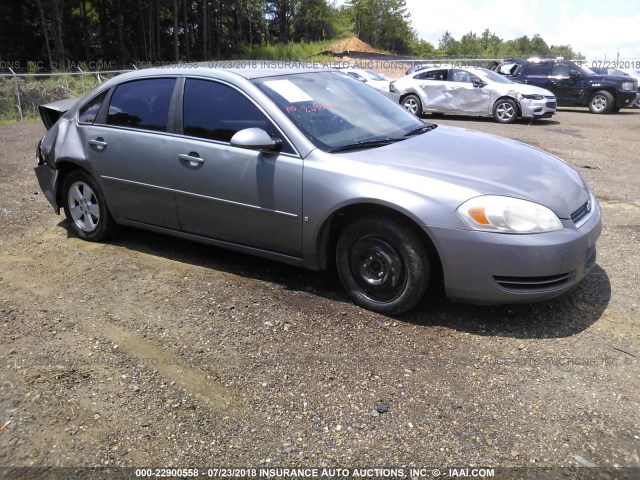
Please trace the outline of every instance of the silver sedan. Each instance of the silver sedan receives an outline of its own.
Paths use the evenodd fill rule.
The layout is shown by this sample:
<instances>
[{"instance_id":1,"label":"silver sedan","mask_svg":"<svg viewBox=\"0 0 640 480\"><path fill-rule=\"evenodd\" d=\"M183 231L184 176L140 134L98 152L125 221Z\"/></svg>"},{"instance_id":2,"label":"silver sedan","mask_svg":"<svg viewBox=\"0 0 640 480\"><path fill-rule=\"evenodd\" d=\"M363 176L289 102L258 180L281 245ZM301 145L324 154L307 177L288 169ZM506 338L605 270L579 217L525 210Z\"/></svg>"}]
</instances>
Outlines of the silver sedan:
<instances>
[{"instance_id":1,"label":"silver sedan","mask_svg":"<svg viewBox=\"0 0 640 480\"><path fill-rule=\"evenodd\" d=\"M423 123L384 95L337 71L273 70L220 70L201 67L189 71L169 68L133 72L112 79L79 100L41 106L41 113L48 131L38 146L36 172L41 188L57 213L63 208L73 233L87 241L103 241L115 232L118 225L128 225L322 271L335 265L346 290L358 305L386 314L399 314L416 306L439 283L451 299L484 303L527 302L547 299L567 291L583 278L595 262L595 243L601 228L600 206L578 173L556 157L520 143L465 130Z\"/></svg>"}]
</instances>

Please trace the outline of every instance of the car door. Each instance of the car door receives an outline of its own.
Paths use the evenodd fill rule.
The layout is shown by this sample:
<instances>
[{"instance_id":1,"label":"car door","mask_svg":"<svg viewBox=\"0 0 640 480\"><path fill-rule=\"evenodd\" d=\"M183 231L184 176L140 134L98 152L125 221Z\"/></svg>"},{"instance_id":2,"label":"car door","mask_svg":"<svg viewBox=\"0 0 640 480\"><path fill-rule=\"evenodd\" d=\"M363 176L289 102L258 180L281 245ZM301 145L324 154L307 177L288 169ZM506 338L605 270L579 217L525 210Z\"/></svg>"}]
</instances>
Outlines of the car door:
<instances>
[{"instance_id":1,"label":"car door","mask_svg":"<svg viewBox=\"0 0 640 480\"><path fill-rule=\"evenodd\" d=\"M577 71L569 64L558 62L553 65L550 77L550 81L553 86L552 90L556 96L558 103L562 104L575 103L577 99L582 99L584 88L584 81L579 73L575 76L571 76L572 70Z\"/></svg>"},{"instance_id":2,"label":"car door","mask_svg":"<svg viewBox=\"0 0 640 480\"><path fill-rule=\"evenodd\" d=\"M490 89L479 86L485 84L480 78L465 70L453 69L449 71L448 80L446 83L448 96L448 107L450 112L465 114L488 114L490 111L491 98Z\"/></svg>"},{"instance_id":3,"label":"car door","mask_svg":"<svg viewBox=\"0 0 640 480\"><path fill-rule=\"evenodd\" d=\"M514 79L523 83L530 84L547 89L555 93L555 86L550 79L552 67L552 63L548 61L534 62L533 61L527 63L525 67L521 70L519 75Z\"/></svg>"},{"instance_id":4,"label":"car door","mask_svg":"<svg viewBox=\"0 0 640 480\"><path fill-rule=\"evenodd\" d=\"M302 215L302 181L303 163L293 147L275 125L255 103L233 86L219 81L189 78L185 81L182 105L182 121L178 128L181 133L172 146L172 179L181 229L188 233L293 256L301 257ZM267 153L230 146L230 138L240 130L258 127L283 142L279 153Z\"/></svg>"},{"instance_id":5,"label":"car door","mask_svg":"<svg viewBox=\"0 0 640 480\"><path fill-rule=\"evenodd\" d=\"M147 78L119 84L107 98L108 105L102 106L95 123L86 126L87 155L94 172L99 179L111 212L117 219L126 220L175 229L179 227L175 205L175 198L169 187L170 150L172 141L170 106L176 78ZM81 110L80 125L84 124Z\"/></svg>"},{"instance_id":6,"label":"car door","mask_svg":"<svg viewBox=\"0 0 640 480\"><path fill-rule=\"evenodd\" d=\"M448 105L446 93L447 91L447 83L448 69L440 69L426 72L421 72L413 77L423 92L423 109L426 111L443 112L447 111Z\"/></svg>"}]
</instances>

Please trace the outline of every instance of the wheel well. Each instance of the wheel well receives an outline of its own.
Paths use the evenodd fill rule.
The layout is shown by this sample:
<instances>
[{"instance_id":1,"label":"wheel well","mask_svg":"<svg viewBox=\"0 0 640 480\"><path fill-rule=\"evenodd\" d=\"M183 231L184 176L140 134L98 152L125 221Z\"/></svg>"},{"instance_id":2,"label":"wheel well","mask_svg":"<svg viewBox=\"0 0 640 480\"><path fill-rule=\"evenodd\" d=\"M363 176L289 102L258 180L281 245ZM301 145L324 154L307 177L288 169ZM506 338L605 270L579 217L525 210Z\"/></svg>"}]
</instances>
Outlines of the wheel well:
<instances>
[{"instance_id":1,"label":"wheel well","mask_svg":"<svg viewBox=\"0 0 640 480\"><path fill-rule=\"evenodd\" d=\"M594 93L601 91L605 91L611 94L614 98L614 101L617 97L617 96L615 88L614 88L606 86L602 87L595 87L590 90L588 95L587 97L587 101L590 100Z\"/></svg>"},{"instance_id":2,"label":"wheel well","mask_svg":"<svg viewBox=\"0 0 640 480\"><path fill-rule=\"evenodd\" d=\"M62 188L67 177L70 173L76 170L86 170L74 163L69 161L60 161L56 163L56 169L58 173L56 195L56 204L61 208L63 207L64 203Z\"/></svg>"},{"instance_id":3,"label":"wheel well","mask_svg":"<svg viewBox=\"0 0 640 480\"><path fill-rule=\"evenodd\" d=\"M423 242L427 250L430 263L430 271L429 289L439 290L443 291L443 274L441 260L433 242L429 236L414 220L400 212L388 207L372 204L358 204L346 206L335 212L326 220L321 228L317 244L317 256L321 270L334 269L335 265L336 245L341 232L348 223L361 218L374 216L387 217L402 221L414 231Z\"/></svg>"},{"instance_id":4,"label":"wheel well","mask_svg":"<svg viewBox=\"0 0 640 480\"><path fill-rule=\"evenodd\" d=\"M420 98L418 94L411 92L407 92L400 97L400 103L404 102L405 98L411 95L419 99L420 101Z\"/></svg>"},{"instance_id":5,"label":"wheel well","mask_svg":"<svg viewBox=\"0 0 640 480\"><path fill-rule=\"evenodd\" d=\"M510 96L506 95L500 97L494 102L492 110L500 100L507 99L513 101L516 105L517 110L518 112L518 116L521 116L522 113L519 101L516 99Z\"/></svg>"}]
</instances>

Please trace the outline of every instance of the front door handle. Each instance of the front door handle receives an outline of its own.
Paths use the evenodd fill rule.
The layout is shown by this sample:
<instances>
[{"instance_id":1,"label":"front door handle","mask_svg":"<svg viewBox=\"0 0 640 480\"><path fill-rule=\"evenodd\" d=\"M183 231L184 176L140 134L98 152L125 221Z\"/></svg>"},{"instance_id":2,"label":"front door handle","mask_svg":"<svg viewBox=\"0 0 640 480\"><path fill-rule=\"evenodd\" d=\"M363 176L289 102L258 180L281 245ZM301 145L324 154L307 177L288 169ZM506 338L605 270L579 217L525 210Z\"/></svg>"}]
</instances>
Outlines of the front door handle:
<instances>
[{"instance_id":1,"label":"front door handle","mask_svg":"<svg viewBox=\"0 0 640 480\"><path fill-rule=\"evenodd\" d=\"M107 146L107 144L102 137L97 137L96 139L92 139L87 142L98 151L100 151L104 150Z\"/></svg>"},{"instance_id":2,"label":"front door handle","mask_svg":"<svg viewBox=\"0 0 640 480\"><path fill-rule=\"evenodd\" d=\"M191 152L188 154L179 154L178 156L179 160L186 162L191 166L195 167L196 166L204 163L204 159L200 157L198 153L196 152Z\"/></svg>"}]
</instances>

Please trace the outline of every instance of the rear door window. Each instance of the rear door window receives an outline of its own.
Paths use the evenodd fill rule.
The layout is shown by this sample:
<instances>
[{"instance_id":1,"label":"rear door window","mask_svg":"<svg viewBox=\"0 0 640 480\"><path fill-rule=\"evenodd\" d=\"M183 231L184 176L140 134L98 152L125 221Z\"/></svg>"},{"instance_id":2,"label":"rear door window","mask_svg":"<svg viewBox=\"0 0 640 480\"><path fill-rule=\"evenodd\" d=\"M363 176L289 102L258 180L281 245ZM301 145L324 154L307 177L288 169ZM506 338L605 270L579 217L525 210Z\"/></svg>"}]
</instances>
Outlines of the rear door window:
<instances>
[{"instance_id":1,"label":"rear door window","mask_svg":"<svg viewBox=\"0 0 640 480\"><path fill-rule=\"evenodd\" d=\"M111 125L156 131L167 131L169 108L176 79L164 78L155 78L128 82L120 85L115 89L110 102L107 117L107 124Z\"/></svg>"},{"instance_id":2,"label":"rear door window","mask_svg":"<svg viewBox=\"0 0 640 480\"><path fill-rule=\"evenodd\" d=\"M525 74L531 76L549 76L551 73L551 63L530 63L526 65Z\"/></svg>"},{"instance_id":3,"label":"rear door window","mask_svg":"<svg viewBox=\"0 0 640 480\"><path fill-rule=\"evenodd\" d=\"M425 79L432 80L446 81L447 79L448 70L434 70L436 71L431 71L426 73Z\"/></svg>"}]
</instances>

